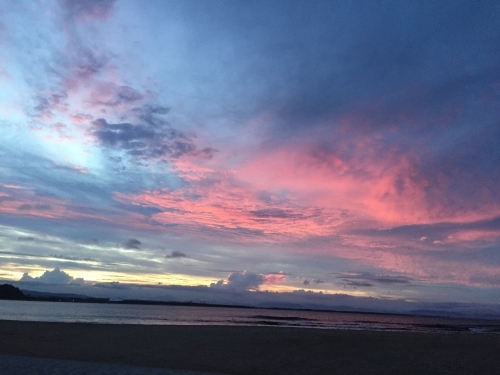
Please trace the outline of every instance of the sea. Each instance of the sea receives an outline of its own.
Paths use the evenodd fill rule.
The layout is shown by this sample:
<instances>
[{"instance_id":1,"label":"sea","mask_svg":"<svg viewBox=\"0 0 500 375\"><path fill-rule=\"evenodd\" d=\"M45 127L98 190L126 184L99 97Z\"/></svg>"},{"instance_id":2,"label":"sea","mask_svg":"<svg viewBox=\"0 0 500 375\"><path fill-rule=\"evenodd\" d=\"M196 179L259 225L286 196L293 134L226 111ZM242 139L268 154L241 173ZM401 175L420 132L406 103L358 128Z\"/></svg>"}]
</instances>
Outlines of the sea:
<instances>
[{"instance_id":1,"label":"sea","mask_svg":"<svg viewBox=\"0 0 500 375\"><path fill-rule=\"evenodd\" d=\"M0 300L0 319L6 320L55 322L69 322L103 324L177 325L205 325L294 327L308 329L367 330L380 331L435 332L444 333L463 332L473 334L500 334L500 320L467 319L455 318L368 313L270 309L190 306L138 305L129 304L22 301Z\"/></svg>"}]
</instances>

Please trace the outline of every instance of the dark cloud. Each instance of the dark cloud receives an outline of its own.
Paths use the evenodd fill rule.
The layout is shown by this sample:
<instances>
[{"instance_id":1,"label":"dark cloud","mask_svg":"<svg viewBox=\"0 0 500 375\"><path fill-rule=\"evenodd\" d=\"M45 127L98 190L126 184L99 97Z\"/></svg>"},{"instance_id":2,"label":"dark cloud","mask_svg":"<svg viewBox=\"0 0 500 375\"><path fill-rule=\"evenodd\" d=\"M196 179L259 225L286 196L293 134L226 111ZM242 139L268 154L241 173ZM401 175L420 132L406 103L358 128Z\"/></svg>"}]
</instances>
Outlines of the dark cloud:
<instances>
[{"instance_id":1,"label":"dark cloud","mask_svg":"<svg viewBox=\"0 0 500 375\"><path fill-rule=\"evenodd\" d=\"M410 284L413 280L409 278L404 276L399 276L381 275L377 275L370 279L376 282L382 284Z\"/></svg>"},{"instance_id":2,"label":"dark cloud","mask_svg":"<svg viewBox=\"0 0 500 375\"><path fill-rule=\"evenodd\" d=\"M319 279L304 279L303 284L304 285L310 285L311 283L311 282L315 284L316 284L324 283L326 281Z\"/></svg>"},{"instance_id":3,"label":"dark cloud","mask_svg":"<svg viewBox=\"0 0 500 375\"><path fill-rule=\"evenodd\" d=\"M395 275L397 276L389 275L379 275L368 273L361 273L357 274L341 274L336 277L339 279L344 286L361 287L372 287L376 284L383 285L405 285L410 284L414 281L410 277Z\"/></svg>"},{"instance_id":4,"label":"dark cloud","mask_svg":"<svg viewBox=\"0 0 500 375\"><path fill-rule=\"evenodd\" d=\"M93 134L104 146L122 150L128 154L139 159L162 159L160 158L175 159L187 154L197 154L196 146L189 137L167 125L160 126L147 124L117 123L109 123L104 119L98 119L93 122L94 129Z\"/></svg>"},{"instance_id":5,"label":"dark cloud","mask_svg":"<svg viewBox=\"0 0 500 375\"><path fill-rule=\"evenodd\" d=\"M445 240L456 233L464 231L476 230L481 231L481 230L492 231L500 230L500 216L491 219L483 220L479 220L463 223L441 222L442 223L430 224L407 225L381 230L377 229L359 230L354 231L352 233L366 235L379 238L405 238L411 240L421 239L419 240L429 242Z\"/></svg>"},{"instance_id":6,"label":"dark cloud","mask_svg":"<svg viewBox=\"0 0 500 375\"><path fill-rule=\"evenodd\" d=\"M290 210L275 208L269 208L267 209L262 209L250 211L251 214L257 217L266 218L299 218L303 216Z\"/></svg>"},{"instance_id":7,"label":"dark cloud","mask_svg":"<svg viewBox=\"0 0 500 375\"><path fill-rule=\"evenodd\" d=\"M255 217L255 220L263 221L277 219L286 219L292 221L308 220L308 219L321 217L323 214L321 209L308 209L307 211L303 210L292 209L270 208L266 208L262 209L254 210L249 211L249 214Z\"/></svg>"},{"instance_id":8,"label":"dark cloud","mask_svg":"<svg viewBox=\"0 0 500 375\"><path fill-rule=\"evenodd\" d=\"M16 240L21 241L35 241L35 238L30 236L25 236L21 237L17 237L19 238Z\"/></svg>"},{"instance_id":9,"label":"dark cloud","mask_svg":"<svg viewBox=\"0 0 500 375\"><path fill-rule=\"evenodd\" d=\"M168 158L175 159L187 154L205 159L209 159L219 151L211 147L206 147L200 150L196 146L193 141L194 136L188 135L174 128L170 124L163 116L170 112L170 108L158 105L146 104L135 108L134 107L131 111L137 119L135 123L108 124L106 120L100 118L94 122L96 129L94 133L105 144L120 148L124 150L131 155L140 158ZM140 100L137 92L133 94L130 91L131 99Z\"/></svg>"},{"instance_id":10,"label":"dark cloud","mask_svg":"<svg viewBox=\"0 0 500 375\"><path fill-rule=\"evenodd\" d=\"M122 101L125 102L134 102L143 99L143 95L139 92L132 88L128 86L120 86L117 91L117 98Z\"/></svg>"},{"instance_id":11,"label":"dark cloud","mask_svg":"<svg viewBox=\"0 0 500 375\"><path fill-rule=\"evenodd\" d=\"M364 281L345 280L343 283L343 285L356 288L359 287L373 287L374 285L375 284Z\"/></svg>"},{"instance_id":12,"label":"dark cloud","mask_svg":"<svg viewBox=\"0 0 500 375\"><path fill-rule=\"evenodd\" d=\"M182 252L178 251L172 251L171 254L165 256L165 258L183 258L188 257L188 255Z\"/></svg>"},{"instance_id":13,"label":"dark cloud","mask_svg":"<svg viewBox=\"0 0 500 375\"><path fill-rule=\"evenodd\" d=\"M143 114L147 114L151 115L155 114L162 115L166 115L170 110L170 108L163 106L156 106L148 105L143 108Z\"/></svg>"},{"instance_id":14,"label":"dark cloud","mask_svg":"<svg viewBox=\"0 0 500 375\"><path fill-rule=\"evenodd\" d=\"M132 239L127 240L123 245L124 248L129 249L133 249L137 250L141 248L142 242L134 238L130 238Z\"/></svg>"},{"instance_id":15,"label":"dark cloud","mask_svg":"<svg viewBox=\"0 0 500 375\"><path fill-rule=\"evenodd\" d=\"M211 147L206 147L202 149L198 151L197 150L197 155L200 156L205 159L211 159L219 150L216 149Z\"/></svg>"},{"instance_id":16,"label":"dark cloud","mask_svg":"<svg viewBox=\"0 0 500 375\"><path fill-rule=\"evenodd\" d=\"M155 127L159 127L164 126L169 124L162 116L167 114L170 112L170 108L163 106L155 106L147 104L143 106L136 108L133 110L137 115L140 120L151 126Z\"/></svg>"}]
</instances>

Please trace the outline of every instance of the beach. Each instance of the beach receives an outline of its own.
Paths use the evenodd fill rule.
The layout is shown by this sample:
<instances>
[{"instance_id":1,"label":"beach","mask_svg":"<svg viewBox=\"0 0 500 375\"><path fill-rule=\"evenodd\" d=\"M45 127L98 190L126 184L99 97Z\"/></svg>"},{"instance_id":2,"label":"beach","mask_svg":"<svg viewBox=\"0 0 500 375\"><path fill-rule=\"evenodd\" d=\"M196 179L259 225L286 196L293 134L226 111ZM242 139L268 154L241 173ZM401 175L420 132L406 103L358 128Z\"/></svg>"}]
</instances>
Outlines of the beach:
<instances>
[{"instance_id":1,"label":"beach","mask_svg":"<svg viewBox=\"0 0 500 375\"><path fill-rule=\"evenodd\" d=\"M189 326L111 325L80 323L25 322L0 320L0 354L7 355L82 361L170 369L175 369L230 374L403 374L497 374L500 368L500 335L463 333L421 333L365 331L236 326Z\"/></svg>"}]
</instances>

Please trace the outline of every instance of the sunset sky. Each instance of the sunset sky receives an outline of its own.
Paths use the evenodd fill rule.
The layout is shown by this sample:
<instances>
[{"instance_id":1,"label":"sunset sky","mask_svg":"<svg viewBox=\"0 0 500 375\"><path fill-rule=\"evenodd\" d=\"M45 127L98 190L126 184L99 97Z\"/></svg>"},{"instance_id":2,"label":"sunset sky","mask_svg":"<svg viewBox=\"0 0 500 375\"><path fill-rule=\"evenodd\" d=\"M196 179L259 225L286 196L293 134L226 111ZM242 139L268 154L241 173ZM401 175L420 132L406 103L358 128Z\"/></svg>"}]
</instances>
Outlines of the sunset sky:
<instances>
[{"instance_id":1,"label":"sunset sky","mask_svg":"<svg viewBox=\"0 0 500 375\"><path fill-rule=\"evenodd\" d=\"M236 1L29 0L0 2L0 279L76 284L154 284L287 292L298 289L413 301L497 303L500 299L500 3L496 1Z\"/></svg>"}]
</instances>

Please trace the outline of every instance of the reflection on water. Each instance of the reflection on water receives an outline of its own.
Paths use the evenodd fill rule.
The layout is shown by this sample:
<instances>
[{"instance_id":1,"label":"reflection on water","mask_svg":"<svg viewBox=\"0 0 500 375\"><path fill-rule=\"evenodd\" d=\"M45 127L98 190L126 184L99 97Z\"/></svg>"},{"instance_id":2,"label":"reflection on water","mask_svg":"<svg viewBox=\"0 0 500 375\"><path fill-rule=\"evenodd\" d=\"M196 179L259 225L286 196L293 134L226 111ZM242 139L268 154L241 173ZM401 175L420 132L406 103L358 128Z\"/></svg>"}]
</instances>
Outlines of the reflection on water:
<instances>
[{"instance_id":1,"label":"reflection on water","mask_svg":"<svg viewBox=\"0 0 500 375\"><path fill-rule=\"evenodd\" d=\"M115 324L174 325L250 325L312 328L323 329L372 330L393 331L438 332L500 333L500 321L435 317L425 317L398 315L290 310L207 307L109 304L42 302L26 301L0 301L0 319L30 321L75 322Z\"/></svg>"}]
</instances>

